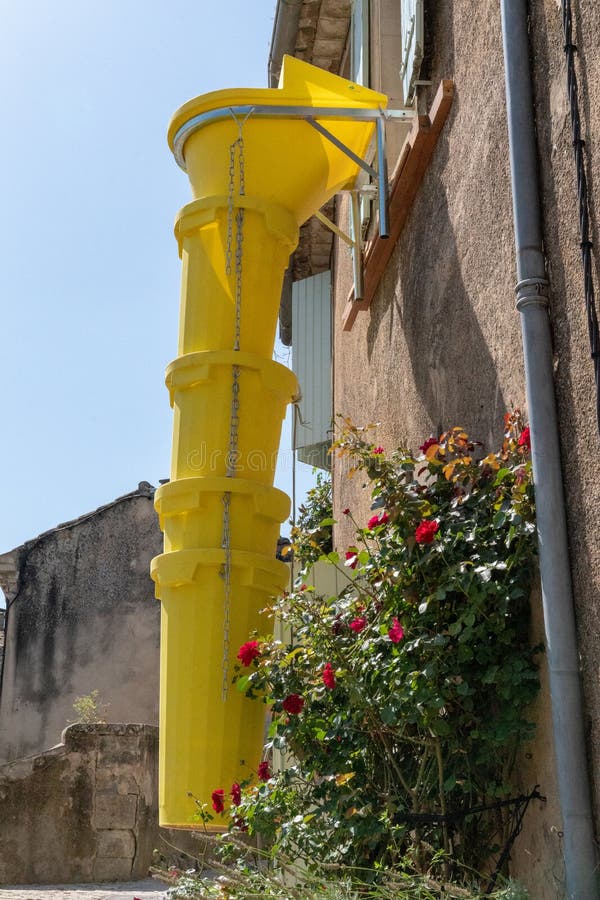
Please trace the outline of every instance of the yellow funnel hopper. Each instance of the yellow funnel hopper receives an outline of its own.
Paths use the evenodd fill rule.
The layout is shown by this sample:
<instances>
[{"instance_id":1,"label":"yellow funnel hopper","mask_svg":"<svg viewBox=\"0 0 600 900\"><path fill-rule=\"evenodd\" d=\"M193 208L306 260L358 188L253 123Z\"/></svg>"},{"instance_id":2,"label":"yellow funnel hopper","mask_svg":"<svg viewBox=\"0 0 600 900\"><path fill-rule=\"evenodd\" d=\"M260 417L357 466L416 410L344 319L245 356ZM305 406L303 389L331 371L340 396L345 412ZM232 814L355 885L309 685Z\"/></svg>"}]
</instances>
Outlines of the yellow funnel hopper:
<instances>
[{"instance_id":1,"label":"yellow funnel hopper","mask_svg":"<svg viewBox=\"0 0 600 900\"><path fill-rule=\"evenodd\" d=\"M169 144L190 178L194 199L228 193L229 149L238 136L238 121L244 121L245 171L245 194L284 206L300 225L340 190L354 183L358 169L354 161L307 122L310 118L326 126L329 132L357 156L363 157L373 136L374 120L359 117L388 105L386 96L291 57L285 55L278 89L258 89L226 90L206 94L187 103L176 112L169 127Z\"/></svg>"},{"instance_id":2,"label":"yellow funnel hopper","mask_svg":"<svg viewBox=\"0 0 600 900\"><path fill-rule=\"evenodd\" d=\"M271 597L286 587L289 568L274 558L280 525L289 515L289 498L272 486L285 408L299 392L294 374L271 360L283 274L298 238L298 226L342 188L352 186L387 101L384 96L286 56L279 89L223 90L193 99L176 113L169 128L169 145L190 178L194 200L180 211L175 230L183 266L178 357L167 368L167 384L175 416L171 480L157 491L155 504L165 536L165 552L153 560L151 573L162 605L160 751L160 823L172 827L191 828L197 801L210 811L212 791L223 790L226 802L233 783L253 778L261 758L264 735L264 706L241 695L231 684L238 650L255 629L259 634L270 628L261 613ZM222 831L224 822L217 813L209 828Z\"/></svg>"}]
</instances>

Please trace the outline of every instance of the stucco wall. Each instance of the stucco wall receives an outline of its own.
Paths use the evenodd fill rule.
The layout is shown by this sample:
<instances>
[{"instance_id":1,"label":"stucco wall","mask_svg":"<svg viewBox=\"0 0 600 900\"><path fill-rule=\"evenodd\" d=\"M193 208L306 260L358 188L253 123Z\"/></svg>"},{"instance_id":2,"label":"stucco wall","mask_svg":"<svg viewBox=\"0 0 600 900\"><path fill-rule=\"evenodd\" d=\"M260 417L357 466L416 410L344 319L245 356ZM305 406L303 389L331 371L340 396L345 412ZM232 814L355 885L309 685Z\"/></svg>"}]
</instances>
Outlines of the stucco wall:
<instances>
[{"instance_id":1,"label":"stucco wall","mask_svg":"<svg viewBox=\"0 0 600 900\"><path fill-rule=\"evenodd\" d=\"M579 240L576 180L569 112L566 95L566 73L559 11L554 0L536 0L532 22L536 105L544 218L544 234L551 287L552 318L555 352L555 379L559 409L570 546L589 740L588 747L592 764L597 833L600 829L600 684L597 671L600 654L600 482L598 471L600 442L595 415L595 387L587 331ZM600 162L600 8L594 0L573 0L573 10L582 124L588 170L592 238L599 249ZM597 296L600 280L597 260L594 269Z\"/></svg>"},{"instance_id":2,"label":"stucco wall","mask_svg":"<svg viewBox=\"0 0 600 900\"><path fill-rule=\"evenodd\" d=\"M495 450L500 439L503 412L512 406L526 407L519 317L515 309L515 266L500 13L496 0L468 3L457 0L439 0L426 5L428 52L424 77L433 80L423 104L429 104L441 78L454 79L456 97L407 223L370 310L360 313L351 332L342 331L342 315L351 285L347 253L335 253L334 342L334 412L350 416L356 423L379 422L372 439L390 451L403 440L416 448L425 437L457 424ZM600 696L596 667L600 648L600 495L594 388L583 299L575 176L567 101L560 5L556 0L531 0L534 76L546 251L548 256L557 387L574 581L597 813L600 805ZM525 751L519 767L524 788L539 782L549 802L531 807L514 855L514 871L531 887L534 898L562 896L561 839L545 664L542 660L543 691L534 713L538 721L538 740ZM592 203L592 231L597 234L598 137L600 133L600 8L590 0L574 0L581 102ZM351 525L340 511L349 506L358 522L368 517L368 496L334 464L334 514L340 523L334 538L342 550L352 538ZM533 607L535 637L544 634L537 595Z\"/></svg>"},{"instance_id":3,"label":"stucco wall","mask_svg":"<svg viewBox=\"0 0 600 900\"><path fill-rule=\"evenodd\" d=\"M128 880L146 876L158 838L157 815L157 762L158 728L145 725L75 725L63 733L63 743L41 754L0 766L0 884L57 883L78 883Z\"/></svg>"},{"instance_id":4,"label":"stucco wall","mask_svg":"<svg viewBox=\"0 0 600 900\"><path fill-rule=\"evenodd\" d=\"M499 9L493 0L471 5L445 0L428 7L428 24L431 37L429 102L442 78L452 78L457 86L454 102L409 218L369 312L360 312L351 332L342 331L341 319L351 285L346 253L336 254L334 409L363 424L367 420L380 423L373 440L390 450L402 439L417 447L429 434L458 423L474 436L493 445L501 434L503 413L510 404L525 404L518 316L514 309L514 260ZM336 510L359 503L356 514L367 515L368 504L357 500L355 483L338 477L335 484ZM346 539L342 524L337 539Z\"/></svg>"},{"instance_id":5,"label":"stucco wall","mask_svg":"<svg viewBox=\"0 0 600 900\"><path fill-rule=\"evenodd\" d=\"M150 558L161 552L162 540L153 506L153 488L143 483L139 490L85 517L49 532L21 547L13 555L18 576L15 597L9 598L4 669L0 695L0 762L36 753L56 744L65 725L78 719L72 705L75 698L97 690L108 720L158 723L159 654L159 605L153 598L153 586L149 574Z\"/></svg>"}]
</instances>

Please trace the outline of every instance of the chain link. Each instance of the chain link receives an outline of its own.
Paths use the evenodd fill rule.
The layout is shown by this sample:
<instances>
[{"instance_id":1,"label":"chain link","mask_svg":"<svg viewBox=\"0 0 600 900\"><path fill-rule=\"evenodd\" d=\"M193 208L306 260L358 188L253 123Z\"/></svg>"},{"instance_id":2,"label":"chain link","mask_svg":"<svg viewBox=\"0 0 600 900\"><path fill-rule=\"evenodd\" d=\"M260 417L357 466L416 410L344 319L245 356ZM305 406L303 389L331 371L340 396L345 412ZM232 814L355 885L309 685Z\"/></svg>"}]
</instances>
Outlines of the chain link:
<instances>
[{"instance_id":1,"label":"chain link","mask_svg":"<svg viewBox=\"0 0 600 900\"><path fill-rule=\"evenodd\" d=\"M224 627L222 673L222 700L226 699L229 687L229 668L231 608L231 493L227 490L222 497L223 512L222 550L226 551L221 573L224 584ZM234 241L233 234L236 160L239 179L239 197L245 196L245 183L243 123L235 119L238 126L238 138L230 145L226 253L226 273L229 277L232 273L233 247ZM239 352L241 337L241 311L244 209L239 205L235 217L235 258L234 335L233 350ZM229 479L235 477L238 453L240 369L239 365L232 365L232 393L226 475Z\"/></svg>"}]
</instances>

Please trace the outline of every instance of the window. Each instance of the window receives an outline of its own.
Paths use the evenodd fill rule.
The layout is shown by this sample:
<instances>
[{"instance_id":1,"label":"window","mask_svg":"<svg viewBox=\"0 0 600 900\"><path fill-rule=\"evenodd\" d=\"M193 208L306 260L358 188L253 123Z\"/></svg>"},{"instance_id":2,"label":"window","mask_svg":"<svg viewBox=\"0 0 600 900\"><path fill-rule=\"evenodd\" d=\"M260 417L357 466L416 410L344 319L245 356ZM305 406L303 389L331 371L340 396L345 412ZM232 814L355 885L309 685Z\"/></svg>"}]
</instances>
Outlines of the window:
<instances>
[{"instance_id":1,"label":"window","mask_svg":"<svg viewBox=\"0 0 600 900\"><path fill-rule=\"evenodd\" d=\"M402 59L400 74L402 81L404 105L410 105L414 99L416 84L423 58L424 46L423 0L401 0L401 21Z\"/></svg>"}]
</instances>

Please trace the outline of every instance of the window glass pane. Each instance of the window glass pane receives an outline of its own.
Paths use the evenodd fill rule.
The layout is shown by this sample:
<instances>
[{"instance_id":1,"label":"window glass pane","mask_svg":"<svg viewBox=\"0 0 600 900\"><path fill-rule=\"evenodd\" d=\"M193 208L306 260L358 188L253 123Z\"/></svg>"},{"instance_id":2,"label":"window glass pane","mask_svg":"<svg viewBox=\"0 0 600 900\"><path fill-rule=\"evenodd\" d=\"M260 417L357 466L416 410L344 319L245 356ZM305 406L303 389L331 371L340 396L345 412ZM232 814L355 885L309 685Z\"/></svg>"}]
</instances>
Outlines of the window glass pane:
<instances>
[{"instance_id":1,"label":"window glass pane","mask_svg":"<svg viewBox=\"0 0 600 900\"><path fill-rule=\"evenodd\" d=\"M369 86L369 0L353 0L351 30L351 79L360 84Z\"/></svg>"},{"instance_id":2,"label":"window glass pane","mask_svg":"<svg viewBox=\"0 0 600 900\"><path fill-rule=\"evenodd\" d=\"M423 0L402 0L401 11L402 57L401 75L403 84L404 103L408 104L413 100L415 86L414 81L418 79L420 67L423 57Z\"/></svg>"}]
</instances>

